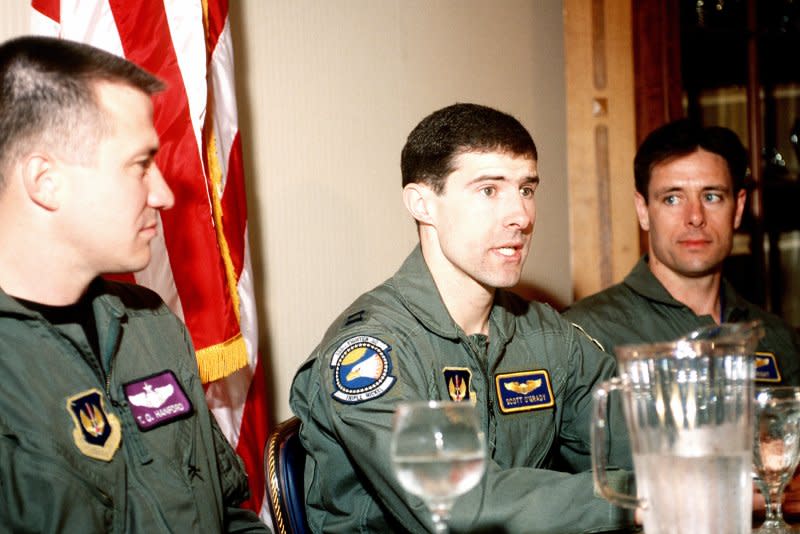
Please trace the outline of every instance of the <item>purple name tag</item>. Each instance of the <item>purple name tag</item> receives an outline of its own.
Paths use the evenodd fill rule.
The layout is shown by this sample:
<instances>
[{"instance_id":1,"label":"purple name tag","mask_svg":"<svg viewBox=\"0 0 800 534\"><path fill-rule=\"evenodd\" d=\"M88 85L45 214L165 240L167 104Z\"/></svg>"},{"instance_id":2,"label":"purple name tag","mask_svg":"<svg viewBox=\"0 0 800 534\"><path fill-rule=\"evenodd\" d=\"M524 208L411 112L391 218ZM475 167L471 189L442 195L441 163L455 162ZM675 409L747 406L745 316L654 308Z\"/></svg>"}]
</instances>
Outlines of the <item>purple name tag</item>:
<instances>
[{"instance_id":1,"label":"purple name tag","mask_svg":"<svg viewBox=\"0 0 800 534\"><path fill-rule=\"evenodd\" d=\"M141 431L147 431L159 426L189 415L193 412L193 407L173 372L168 369L154 375L125 384L124 391L132 413Z\"/></svg>"}]
</instances>

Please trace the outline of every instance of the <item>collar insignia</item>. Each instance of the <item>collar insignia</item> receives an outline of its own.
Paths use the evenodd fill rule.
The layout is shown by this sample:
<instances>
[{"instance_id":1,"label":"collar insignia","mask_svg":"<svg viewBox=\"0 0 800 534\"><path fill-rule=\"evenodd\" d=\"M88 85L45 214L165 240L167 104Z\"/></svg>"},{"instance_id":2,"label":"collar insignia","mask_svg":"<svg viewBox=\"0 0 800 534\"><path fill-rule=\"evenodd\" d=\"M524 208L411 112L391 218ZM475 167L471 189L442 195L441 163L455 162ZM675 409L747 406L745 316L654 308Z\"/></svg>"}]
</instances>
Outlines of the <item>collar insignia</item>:
<instances>
[{"instance_id":1,"label":"collar insignia","mask_svg":"<svg viewBox=\"0 0 800 534\"><path fill-rule=\"evenodd\" d=\"M501 412L505 414L509 413L549 408L555 405L549 374L545 369L501 374L496 375L495 379L497 395Z\"/></svg>"},{"instance_id":2,"label":"collar insignia","mask_svg":"<svg viewBox=\"0 0 800 534\"><path fill-rule=\"evenodd\" d=\"M359 335L345 340L335 351L331 359L330 367L334 370L334 391L331 395L338 401L348 404L354 404L380 397L390 389L397 379L391 375L392 363L390 356L391 346L375 337Z\"/></svg>"},{"instance_id":3,"label":"collar insignia","mask_svg":"<svg viewBox=\"0 0 800 534\"><path fill-rule=\"evenodd\" d=\"M193 414L193 405L183 390L179 381L172 371L166 369L165 371L128 383L124 385L124 392L130 408L139 429L144 432L173 421Z\"/></svg>"},{"instance_id":4,"label":"collar insignia","mask_svg":"<svg viewBox=\"0 0 800 534\"><path fill-rule=\"evenodd\" d=\"M112 459L121 441L121 429L119 420L113 413L109 413L105 410L103 393L96 387L69 397L66 402L66 408L74 422L73 439L76 446L83 454L92 458L108 462Z\"/></svg>"},{"instance_id":5,"label":"collar insignia","mask_svg":"<svg viewBox=\"0 0 800 534\"><path fill-rule=\"evenodd\" d=\"M467 368L459 368L447 367L443 369L443 373L447 387L449 398L453 401L459 402L463 400L476 400L475 392L470 390L471 382L471 370Z\"/></svg>"},{"instance_id":6,"label":"collar insignia","mask_svg":"<svg viewBox=\"0 0 800 534\"><path fill-rule=\"evenodd\" d=\"M776 358L773 353L765 352L755 352L756 370L756 382L761 382L776 383L781 382L781 375L778 367Z\"/></svg>"}]
</instances>

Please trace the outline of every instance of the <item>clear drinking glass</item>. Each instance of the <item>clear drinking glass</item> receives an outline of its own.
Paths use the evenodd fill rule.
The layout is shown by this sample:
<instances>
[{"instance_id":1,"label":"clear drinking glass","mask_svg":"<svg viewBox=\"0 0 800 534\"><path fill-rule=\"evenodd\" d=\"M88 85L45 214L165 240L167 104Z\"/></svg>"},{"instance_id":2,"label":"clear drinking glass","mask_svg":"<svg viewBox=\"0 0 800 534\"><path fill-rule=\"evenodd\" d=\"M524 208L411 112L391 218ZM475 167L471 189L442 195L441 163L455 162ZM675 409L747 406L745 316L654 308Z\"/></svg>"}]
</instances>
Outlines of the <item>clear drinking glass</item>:
<instances>
[{"instance_id":1,"label":"clear drinking glass","mask_svg":"<svg viewBox=\"0 0 800 534\"><path fill-rule=\"evenodd\" d=\"M431 511L436 533L448 533L447 523L454 500L478 484L485 469L485 439L474 408L472 404L446 401L400 403L395 412L391 445L391 457L398 480L406 491L421 498Z\"/></svg>"},{"instance_id":2,"label":"clear drinking glass","mask_svg":"<svg viewBox=\"0 0 800 534\"><path fill-rule=\"evenodd\" d=\"M800 459L800 387L776 386L756 389L754 448L754 477L765 499L766 507L766 518L762 526L754 532L760 534L778 534L798 532L784 521L781 506L784 489L794 473Z\"/></svg>"}]
</instances>

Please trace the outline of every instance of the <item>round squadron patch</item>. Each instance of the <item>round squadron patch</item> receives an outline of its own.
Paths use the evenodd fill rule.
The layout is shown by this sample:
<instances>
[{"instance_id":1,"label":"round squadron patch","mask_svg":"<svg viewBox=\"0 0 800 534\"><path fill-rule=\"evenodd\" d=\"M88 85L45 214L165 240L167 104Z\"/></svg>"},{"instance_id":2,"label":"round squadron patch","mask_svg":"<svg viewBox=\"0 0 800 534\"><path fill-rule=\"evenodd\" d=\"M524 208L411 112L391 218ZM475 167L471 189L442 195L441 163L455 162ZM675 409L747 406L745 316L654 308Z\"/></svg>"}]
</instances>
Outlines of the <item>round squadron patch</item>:
<instances>
[{"instance_id":1,"label":"round squadron patch","mask_svg":"<svg viewBox=\"0 0 800 534\"><path fill-rule=\"evenodd\" d=\"M334 391L332 395L336 400L344 403L353 404L362 402L379 397L388 391L397 380L391 375L392 365L390 355L391 347L379 339L369 336L360 335L349 338L338 347L332 356L330 366L334 371Z\"/></svg>"}]
</instances>

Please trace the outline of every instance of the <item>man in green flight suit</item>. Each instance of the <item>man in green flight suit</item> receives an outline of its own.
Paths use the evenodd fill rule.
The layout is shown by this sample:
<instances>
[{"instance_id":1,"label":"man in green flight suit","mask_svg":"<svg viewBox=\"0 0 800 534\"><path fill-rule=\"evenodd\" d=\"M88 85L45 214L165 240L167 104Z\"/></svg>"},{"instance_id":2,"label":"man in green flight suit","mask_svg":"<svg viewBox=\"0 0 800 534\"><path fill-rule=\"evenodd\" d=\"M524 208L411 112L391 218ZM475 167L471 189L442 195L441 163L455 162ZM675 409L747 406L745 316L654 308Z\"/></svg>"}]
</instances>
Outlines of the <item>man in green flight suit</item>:
<instances>
[{"instance_id":1,"label":"man in green flight suit","mask_svg":"<svg viewBox=\"0 0 800 534\"><path fill-rule=\"evenodd\" d=\"M612 354L617 345L675 340L700 327L722 322L762 321L765 333L756 349L756 382L761 385L779 384L800 385L800 335L785 322L744 299L722 275L723 262L732 250L734 231L739 227L746 202L745 182L747 167L747 153L736 134L723 126L703 127L683 118L662 126L649 134L638 149L634 162L636 210L641 228L649 234L649 249L622 282L577 302L564 311L564 316L584 330ZM786 508L789 513L800 513L800 478L796 478L787 491ZM756 508L764 508L761 500L756 502Z\"/></svg>"},{"instance_id":2,"label":"man in green flight suit","mask_svg":"<svg viewBox=\"0 0 800 534\"><path fill-rule=\"evenodd\" d=\"M389 451L393 412L400 401L440 399L474 403L489 447L487 472L478 486L456 501L449 524L454 532L570 533L615 530L631 525L631 515L594 495L589 462L589 428L592 387L615 373L614 361L546 304L527 302L502 289L517 284L528 251L535 221L534 194L538 184L537 149L528 132L513 116L476 104L454 104L428 115L410 134L401 155L404 204L418 225L419 243L393 277L357 299L336 319L308 360L299 369L291 390L291 407L302 421L300 437L308 453L305 475L309 525L314 532L426 532L433 526L423 501L404 492L393 473ZM610 462L620 466L628 456L627 443L611 447ZM619 489L626 489L630 473L619 469L616 479ZM551 469L558 460L570 473Z\"/></svg>"},{"instance_id":3,"label":"man in green flight suit","mask_svg":"<svg viewBox=\"0 0 800 534\"><path fill-rule=\"evenodd\" d=\"M0 399L0 531L48 533L267 533L269 529L241 505L249 493L242 463L223 436L206 405L192 344L184 325L154 292L142 287L104 280L100 274L139 271L151 261L150 242L157 235L159 211L173 206L174 196L154 161L160 142L153 123L152 94L164 87L160 81L128 61L88 45L53 38L25 36L0 44L0 374L4 383Z\"/></svg>"},{"instance_id":4,"label":"man in green flight suit","mask_svg":"<svg viewBox=\"0 0 800 534\"><path fill-rule=\"evenodd\" d=\"M743 298L722 275L723 262L732 250L734 230L740 226L746 199L745 182L747 166L747 153L734 131L721 127L702 127L684 119L665 125L651 132L641 145L634 160L636 188L635 205L641 228L649 234L649 248L623 282L577 302L564 312L565 317L581 327L612 355L616 345L674 340L702 326L723 322L738 322L761 319L766 333L758 345L757 381L762 384L800 384L800 336L780 318L761 309Z\"/></svg>"}]
</instances>

